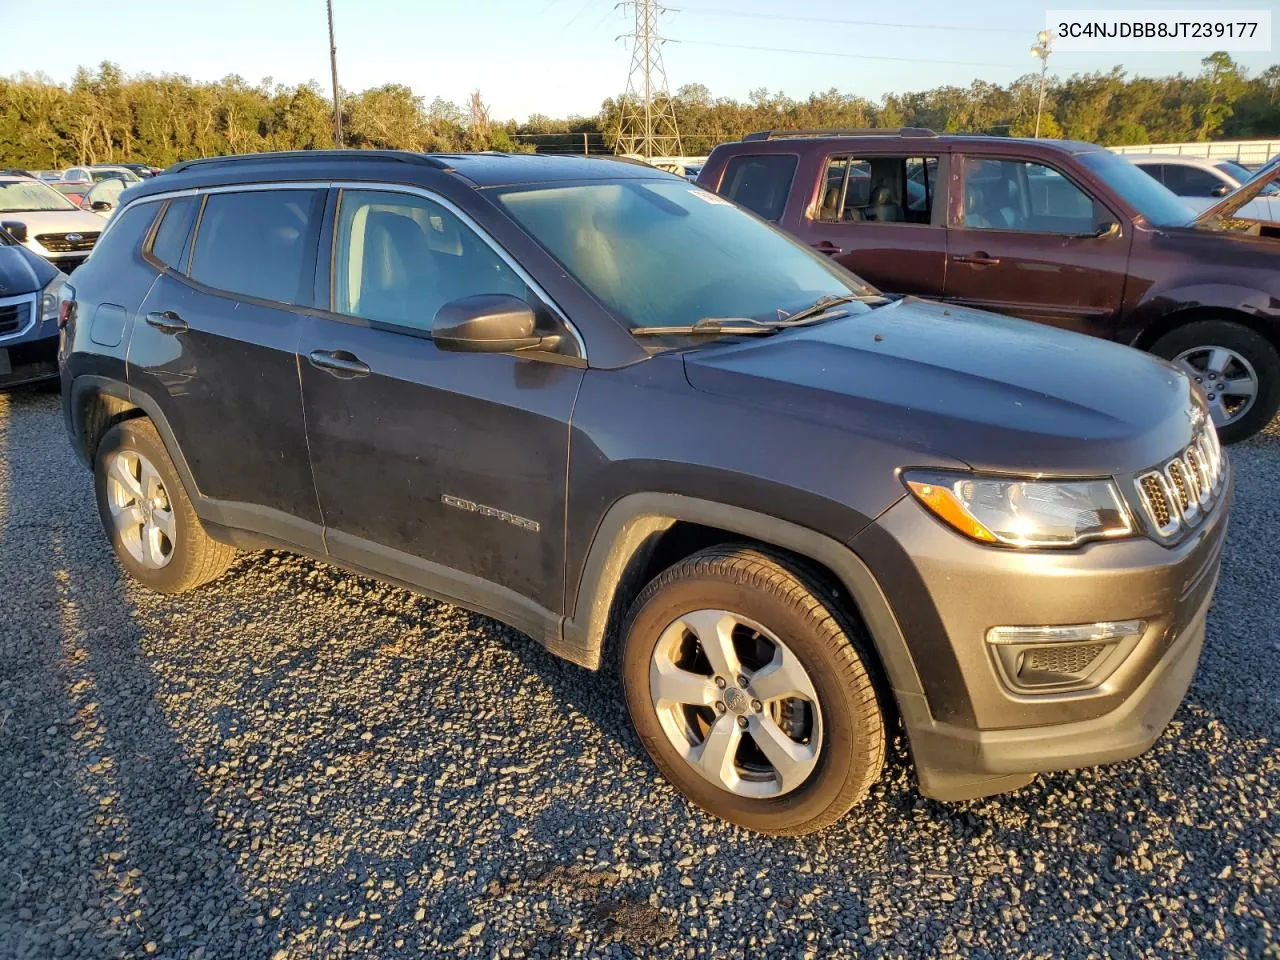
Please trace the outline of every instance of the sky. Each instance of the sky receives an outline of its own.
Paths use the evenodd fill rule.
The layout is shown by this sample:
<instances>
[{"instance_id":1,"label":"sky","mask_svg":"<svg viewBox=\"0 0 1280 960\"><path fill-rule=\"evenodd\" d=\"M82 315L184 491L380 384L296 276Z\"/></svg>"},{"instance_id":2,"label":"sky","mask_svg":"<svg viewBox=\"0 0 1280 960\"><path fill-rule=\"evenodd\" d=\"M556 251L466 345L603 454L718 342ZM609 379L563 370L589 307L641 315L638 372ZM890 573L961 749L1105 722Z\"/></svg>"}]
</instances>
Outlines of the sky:
<instances>
[{"instance_id":1,"label":"sky","mask_svg":"<svg viewBox=\"0 0 1280 960\"><path fill-rule=\"evenodd\" d=\"M666 0L670 8L660 21L669 88L700 82L715 95L740 98L759 86L799 98L831 87L877 101L885 94L984 80L1003 84L1040 67L1028 50L1049 9L1077 8L1190 10L1196 8L1269 9L1280 26L1280 0L1052 0L938 0L811 2L776 0ZM406 84L428 101L438 96L462 105L471 91L479 88L495 120L595 114L604 98L623 92L629 67L630 11L608 0L333 0L341 86L352 92L387 83ZM162 3L155 0L117 0L87 20L68 21L27 0L0 0L1 74L43 71L58 82L67 82L76 68L111 59L129 73L177 73L205 82L236 74L255 84L267 77L290 85L315 80L330 89L325 0L220 0L213 4ZM1062 76L1121 65L1133 75L1195 74L1204 53L1092 54L1058 52L1050 60L1050 73ZM1280 61L1280 41L1271 52L1234 55L1254 72ZM836 23L832 20L872 21L894 25Z\"/></svg>"}]
</instances>

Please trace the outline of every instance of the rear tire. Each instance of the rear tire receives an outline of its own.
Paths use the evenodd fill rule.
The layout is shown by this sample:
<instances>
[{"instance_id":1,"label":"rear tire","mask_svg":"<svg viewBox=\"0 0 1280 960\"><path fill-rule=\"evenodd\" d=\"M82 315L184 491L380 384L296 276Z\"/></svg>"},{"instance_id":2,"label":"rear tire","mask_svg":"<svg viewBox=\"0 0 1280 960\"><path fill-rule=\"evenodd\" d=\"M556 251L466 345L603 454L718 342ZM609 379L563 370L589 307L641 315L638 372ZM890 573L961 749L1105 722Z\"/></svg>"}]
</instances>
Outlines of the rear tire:
<instances>
[{"instance_id":1,"label":"rear tire","mask_svg":"<svg viewBox=\"0 0 1280 960\"><path fill-rule=\"evenodd\" d=\"M659 769L684 795L716 816L760 833L798 836L828 827L864 798L882 770L886 742L885 721L869 670L862 632L821 600L819 587L772 556L747 547L723 546L704 550L667 569L640 593L627 616L620 667L626 702L638 734Z\"/></svg>"},{"instance_id":2,"label":"rear tire","mask_svg":"<svg viewBox=\"0 0 1280 960\"><path fill-rule=\"evenodd\" d=\"M194 510L175 467L152 422L144 417L124 421L107 430L95 452L95 486L100 517L121 565L129 575L151 589L168 595L188 592L221 576L236 557L235 549L208 536Z\"/></svg>"},{"instance_id":3,"label":"rear tire","mask_svg":"<svg viewBox=\"0 0 1280 960\"><path fill-rule=\"evenodd\" d=\"M1249 438L1267 427L1280 409L1280 354L1266 338L1252 329L1228 320L1205 320L1185 324L1164 335L1151 348L1152 353L1176 363L1189 375L1200 380L1198 385L1209 400L1220 438L1225 445ZM1221 392L1217 385L1243 384L1252 380L1254 393L1251 397Z\"/></svg>"}]
</instances>

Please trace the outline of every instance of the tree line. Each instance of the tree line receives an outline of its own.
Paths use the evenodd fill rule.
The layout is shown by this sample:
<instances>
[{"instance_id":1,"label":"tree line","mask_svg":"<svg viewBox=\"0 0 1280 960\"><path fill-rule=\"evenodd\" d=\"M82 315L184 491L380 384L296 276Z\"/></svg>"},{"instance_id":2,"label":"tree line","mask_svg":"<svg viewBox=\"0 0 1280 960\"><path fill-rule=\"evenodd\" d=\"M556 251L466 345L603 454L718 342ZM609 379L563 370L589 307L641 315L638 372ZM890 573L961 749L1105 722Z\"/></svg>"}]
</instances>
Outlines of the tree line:
<instances>
[{"instance_id":1,"label":"tree line","mask_svg":"<svg viewBox=\"0 0 1280 960\"><path fill-rule=\"evenodd\" d=\"M274 150L327 148L334 145L332 103L317 83L292 86L266 80L254 85L235 75L210 84L175 75L130 75L108 61L93 69L80 68L67 85L44 76L23 74L0 79L0 165L42 169L128 160L163 165L199 156ZM1223 52L1205 58L1196 76L1129 77L1121 68L1048 80L1040 133L1113 145L1237 138L1280 137L1280 64L1252 76ZM744 101L714 96L704 84L686 84L669 96L680 128L683 153L694 156L755 129L925 126L939 131L1028 136L1034 131L1040 79L1031 73L1005 86L984 81L882 97L878 102L834 88L799 100L759 88ZM429 102L404 85L390 84L341 96L345 146L446 152L464 150L547 151L613 150L622 98L606 98L597 116L554 118L537 114L524 122L492 120L479 90L462 107L438 97Z\"/></svg>"}]
</instances>

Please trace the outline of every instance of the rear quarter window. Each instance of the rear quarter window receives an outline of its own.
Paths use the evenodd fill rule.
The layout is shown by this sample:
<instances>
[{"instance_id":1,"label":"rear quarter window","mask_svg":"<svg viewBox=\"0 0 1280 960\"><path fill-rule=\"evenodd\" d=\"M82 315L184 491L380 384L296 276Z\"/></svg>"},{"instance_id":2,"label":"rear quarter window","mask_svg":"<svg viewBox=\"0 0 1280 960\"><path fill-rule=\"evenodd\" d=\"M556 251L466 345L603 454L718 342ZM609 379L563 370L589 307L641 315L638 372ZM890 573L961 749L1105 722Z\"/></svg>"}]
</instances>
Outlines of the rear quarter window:
<instances>
[{"instance_id":1,"label":"rear quarter window","mask_svg":"<svg viewBox=\"0 0 1280 960\"><path fill-rule=\"evenodd\" d=\"M798 156L786 154L764 154L732 157L727 163L718 192L723 196L745 207L765 219L773 221L780 219L785 207L798 162Z\"/></svg>"},{"instance_id":2,"label":"rear quarter window","mask_svg":"<svg viewBox=\"0 0 1280 960\"><path fill-rule=\"evenodd\" d=\"M198 206L198 198L190 196L173 199L168 203L152 243L150 256L160 264L181 272L185 269L192 227Z\"/></svg>"}]
</instances>

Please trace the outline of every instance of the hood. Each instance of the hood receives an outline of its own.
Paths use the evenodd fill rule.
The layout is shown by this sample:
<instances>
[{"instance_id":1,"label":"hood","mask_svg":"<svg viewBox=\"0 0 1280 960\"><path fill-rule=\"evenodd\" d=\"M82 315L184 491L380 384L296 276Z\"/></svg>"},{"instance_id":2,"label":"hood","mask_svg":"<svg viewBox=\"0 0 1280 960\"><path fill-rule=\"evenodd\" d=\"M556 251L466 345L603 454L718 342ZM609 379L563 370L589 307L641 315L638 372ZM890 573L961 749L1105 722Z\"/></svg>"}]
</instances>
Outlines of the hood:
<instances>
[{"instance_id":1,"label":"hood","mask_svg":"<svg viewBox=\"0 0 1280 960\"><path fill-rule=\"evenodd\" d=\"M0 299L34 293L42 290L58 273L57 269L35 254L18 245L0 245Z\"/></svg>"},{"instance_id":2,"label":"hood","mask_svg":"<svg viewBox=\"0 0 1280 960\"><path fill-rule=\"evenodd\" d=\"M63 233L79 231L88 232L101 232L104 220L95 214L77 209L52 211L30 211L7 213L2 216L5 222L21 222L27 226L29 237L33 238L40 233Z\"/></svg>"},{"instance_id":3,"label":"hood","mask_svg":"<svg viewBox=\"0 0 1280 960\"><path fill-rule=\"evenodd\" d=\"M686 374L693 387L792 416L823 422L852 434L895 444L902 450L903 466L927 466L943 460L961 460L976 469L1035 475L1098 476L1135 472L1163 460L1191 442L1196 404L1189 379L1170 365L1131 348L1021 320L909 298L869 312L761 338L691 351L685 355Z\"/></svg>"},{"instance_id":4,"label":"hood","mask_svg":"<svg viewBox=\"0 0 1280 960\"><path fill-rule=\"evenodd\" d=\"M1228 219L1234 216L1248 203L1258 197L1266 187L1280 178L1280 155L1277 155L1242 185L1202 212L1195 218L1194 223L1201 224L1220 219Z\"/></svg>"}]
</instances>

